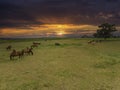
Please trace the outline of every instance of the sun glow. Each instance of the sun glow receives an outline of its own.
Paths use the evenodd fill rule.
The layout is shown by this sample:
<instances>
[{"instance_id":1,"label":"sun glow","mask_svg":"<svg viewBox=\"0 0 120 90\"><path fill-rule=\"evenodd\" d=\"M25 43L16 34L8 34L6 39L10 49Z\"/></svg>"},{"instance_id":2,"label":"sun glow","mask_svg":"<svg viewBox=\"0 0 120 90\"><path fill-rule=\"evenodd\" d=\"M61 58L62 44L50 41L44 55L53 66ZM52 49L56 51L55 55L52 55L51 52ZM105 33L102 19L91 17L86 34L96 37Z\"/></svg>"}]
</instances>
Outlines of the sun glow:
<instances>
[{"instance_id":1,"label":"sun glow","mask_svg":"<svg viewBox=\"0 0 120 90\"><path fill-rule=\"evenodd\" d=\"M21 35L22 37L22 35L25 36L31 35L32 36L63 36L69 34L75 33L76 31L85 30L96 30L97 27L96 26L88 25L80 25L66 24L42 24L44 25L32 26L28 27L31 29L26 28L22 29L16 28L5 28L1 30L0 35L1 36L17 36ZM82 31L81 33L83 33Z\"/></svg>"},{"instance_id":2,"label":"sun glow","mask_svg":"<svg viewBox=\"0 0 120 90\"><path fill-rule=\"evenodd\" d=\"M65 34L65 31L60 31L56 33L58 36L61 36Z\"/></svg>"}]
</instances>

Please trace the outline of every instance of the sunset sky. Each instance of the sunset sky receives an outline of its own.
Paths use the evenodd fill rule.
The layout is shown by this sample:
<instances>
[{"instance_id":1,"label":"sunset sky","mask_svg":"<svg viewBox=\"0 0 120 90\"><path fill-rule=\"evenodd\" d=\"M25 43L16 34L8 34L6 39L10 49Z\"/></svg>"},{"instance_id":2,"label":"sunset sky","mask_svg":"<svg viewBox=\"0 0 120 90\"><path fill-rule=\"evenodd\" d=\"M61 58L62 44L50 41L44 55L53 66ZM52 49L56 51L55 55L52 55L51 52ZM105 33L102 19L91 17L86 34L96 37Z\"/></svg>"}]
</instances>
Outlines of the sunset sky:
<instances>
[{"instance_id":1,"label":"sunset sky","mask_svg":"<svg viewBox=\"0 0 120 90\"><path fill-rule=\"evenodd\" d=\"M62 36L70 37L74 37L84 35L90 35L96 31L97 30L97 26L101 24L106 22L111 23L116 25L118 30L119 30L116 34L120 35L120 0L0 0L0 37L57 37L55 36L64 37Z\"/></svg>"}]
</instances>

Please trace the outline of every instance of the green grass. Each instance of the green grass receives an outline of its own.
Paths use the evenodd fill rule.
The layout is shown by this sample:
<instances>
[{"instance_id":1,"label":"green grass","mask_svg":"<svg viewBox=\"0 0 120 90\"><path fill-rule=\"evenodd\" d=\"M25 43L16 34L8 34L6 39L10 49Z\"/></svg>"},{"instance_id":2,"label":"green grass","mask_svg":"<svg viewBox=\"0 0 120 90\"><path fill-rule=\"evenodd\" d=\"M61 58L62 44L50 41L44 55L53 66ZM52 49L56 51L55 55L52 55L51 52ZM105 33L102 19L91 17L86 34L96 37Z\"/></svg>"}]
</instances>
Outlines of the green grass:
<instances>
[{"instance_id":1,"label":"green grass","mask_svg":"<svg viewBox=\"0 0 120 90\"><path fill-rule=\"evenodd\" d=\"M43 39L34 39L6 40L0 40L0 90L120 90L120 39L109 39L106 41L101 42L103 43L98 43L94 45L90 45L86 43L90 40L92 39L49 39L46 41ZM9 60L9 55L11 51L6 51L5 47L10 44L12 45L14 49L19 50L31 45L33 41L36 41L41 42L41 45L33 50L34 54L33 56L25 56L21 59L20 60L17 56L14 60ZM59 46L54 45L55 41L62 44Z\"/></svg>"}]
</instances>

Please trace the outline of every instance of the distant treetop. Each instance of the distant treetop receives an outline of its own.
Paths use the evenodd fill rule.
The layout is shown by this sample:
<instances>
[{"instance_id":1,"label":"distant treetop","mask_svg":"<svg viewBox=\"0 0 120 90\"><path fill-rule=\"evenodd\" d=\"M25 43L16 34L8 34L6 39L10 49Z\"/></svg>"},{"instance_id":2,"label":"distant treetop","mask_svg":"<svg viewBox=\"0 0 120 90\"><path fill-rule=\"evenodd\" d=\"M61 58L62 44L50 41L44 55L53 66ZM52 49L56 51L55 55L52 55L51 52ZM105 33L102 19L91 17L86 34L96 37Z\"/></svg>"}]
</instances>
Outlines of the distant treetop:
<instances>
[{"instance_id":1,"label":"distant treetop","mask_svg":"<svg viewBox=\"0 0 120 90\"><path fill-rule=\"evenodd\" d=\"M99 26L97 27L99 28L95 34L94 33L94 37L99 38L104 38L104 39L112 37L112 32L118 31L117 30L115 24L104 23Z\"/></svg>"}]
</instances>

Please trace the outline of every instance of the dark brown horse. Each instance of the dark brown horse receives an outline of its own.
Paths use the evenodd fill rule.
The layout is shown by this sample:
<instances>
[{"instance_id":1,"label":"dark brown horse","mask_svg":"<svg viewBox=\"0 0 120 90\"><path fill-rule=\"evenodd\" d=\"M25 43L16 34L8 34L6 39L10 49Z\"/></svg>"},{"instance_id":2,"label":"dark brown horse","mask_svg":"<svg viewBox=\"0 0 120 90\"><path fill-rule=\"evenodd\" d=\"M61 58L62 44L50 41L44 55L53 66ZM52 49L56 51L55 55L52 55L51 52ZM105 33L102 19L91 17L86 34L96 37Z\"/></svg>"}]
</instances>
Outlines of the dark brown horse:
<instances>
[{"instance_id":1,"label":"dark brown horse","mask_svg":"<svg viewBox=\"0 0 120 90\"><path fill-rule=\"evenodd\" d=\"M30 48L38 47L38 44L34 44L30 46L32 47Z\"/></svg>"},{"instance_id":2,"label":"dark brown horse","mask_svg":"<svg viewBox=\"0 0 120 90\"><path fill-rule=\"evenodd\" d=\"M11 54L10 55L10 59L11 61L14 57L18 56L20 58L24 55L24 51L22 50L23 51L19 51L13 50Z\"/></svg>"},{"instance_id":3,"label":"dark brown horse","mask_svg":"<svg viewBox=\"0 0 120 90\"><path fill-rule=\"evenodd\" d=\"M23 50L25 54L29 55L33 55L33 53L32 48L27 47L27 48Z\"/></svg>"},{"instance_id":4,"label":"dark brown horse","mask_svg":"<svg viewBox=\"0 0 120 90\"><path fill-rule=\"evenodd\" d=\"M55 43L55 46L60 46L62 44L58 43Z\"/></svg>"},{"instance_id":5,"label":"dark brown horse","mask_svg":"<svg viewBox=\"0 0 120 90\"><path fill-rule=\"evenodd\" d=\"M88 44L90 44L95 41L93 40L89 41L88 40Z\"/></svg>"},{"instance_id":6,"label":"dark brown horse","mask_svg":"<svg viewBox=\"0 0 120 90\"><path fill-rule=\"evenodd\" d=\"M12 46L10 45L6 47L6 50L11 50Z\"/></svg>"},{"instance_id":7,"label":"dark brown horse","mask_svg":"<svg viewBox=\"0 0 120 90\"><path fill-rule=\"evenodd\" d=\"M90 40L92 41L88 41L88 44L95 45L96 41L94 40Z\"/></svg>"},{"instance_id":8,"label":"dark brown horse","mask_svg":"<svg viewBox=\"0 0 120 90\"><path fill-rule=\"evenodd\" d=\"M36 44L36 45L40 45L42 43L34 42L33 41L33 45Z\"/></svg>"}]
</instances>

